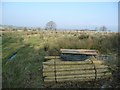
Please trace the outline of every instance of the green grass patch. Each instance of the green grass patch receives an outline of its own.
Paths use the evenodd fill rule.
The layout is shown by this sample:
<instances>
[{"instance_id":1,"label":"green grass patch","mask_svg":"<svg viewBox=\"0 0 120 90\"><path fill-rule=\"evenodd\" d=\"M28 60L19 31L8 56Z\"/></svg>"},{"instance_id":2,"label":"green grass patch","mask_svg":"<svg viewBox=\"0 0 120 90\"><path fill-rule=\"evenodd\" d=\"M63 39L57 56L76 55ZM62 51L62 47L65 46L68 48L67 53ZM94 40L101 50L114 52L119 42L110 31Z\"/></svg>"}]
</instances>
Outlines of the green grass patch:
<instances>
[{"instance_id":1,"label":"green grass patch","mask_svg":"<svg viewBox=\"0 0 120 90\"><path fill-rule=\"evenodd\" d=\"M39 88L43 87L42 68L42 63L44 60L44 56L47 55L59 55L60 52L58 51L62 48L77 49L95 49L99 50L100 53L105 54L117 54L118 51L116 47L118 47L118 41L117 43L118 37L120 38L118 35L119 34L112 33L114 34L109 34L109 33L105 35L100 33L94 34L94 33L90 35L86 33L71 32L67 32L41 31L34 31L30 32L26 31L20 32L15 31L13 32L6 32L8 31L4 32L2 38L0 36L0 42L2 39L2 46L0 46L0 51L2 51L2 74L3 78L2 82L3 88ZM8 58L14 53L17 52L16 57L12 60L10 61ZM115 60L113 61L108 63L113 63L114 61L114 65L116 64L116 61ZM113 65L113 64L109 64L112 65ZM1 52L0 54L1 56Z\"/></svg>"}]
</instances>

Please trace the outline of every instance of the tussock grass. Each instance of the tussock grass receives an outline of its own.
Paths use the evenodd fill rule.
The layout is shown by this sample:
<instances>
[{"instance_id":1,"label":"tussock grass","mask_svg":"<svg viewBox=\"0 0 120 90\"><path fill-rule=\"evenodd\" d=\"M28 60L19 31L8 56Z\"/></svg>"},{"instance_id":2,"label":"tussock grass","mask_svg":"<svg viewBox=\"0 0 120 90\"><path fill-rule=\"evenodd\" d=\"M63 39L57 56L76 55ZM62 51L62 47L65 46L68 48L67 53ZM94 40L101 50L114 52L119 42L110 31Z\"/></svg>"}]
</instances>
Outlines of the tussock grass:
<instances>
[{"instance_id":1,"label":"tussock grass","mask_svg":"<svg viewBox=\"0 0 120 90\"><path fill-rule=\"evenodd\" d=\"M37 88L42 87L43 82L42 81L42 63L44 60L44 56L47 55L59 55L60 53L59 49L63 48L68 49L66 48L73 49L95 49L99 50L100 53L105 54L117 54L118 50L118 37L119 37L117 33L107 33L97 32L93 33L87 32L79 32L67 31L69 32L61 31L46 31L42 30L44 31L20 31L22 32L14 31L4 31L2 34L2 54L3 54L2 58L2 62L3 72L2 71L3 76L3 80L2 85L3 83L3 88L28 88ZM8 59L14 52L18 52L17 53L16 57L12 60L11 61Z\"/></svg>"}]
</instances>

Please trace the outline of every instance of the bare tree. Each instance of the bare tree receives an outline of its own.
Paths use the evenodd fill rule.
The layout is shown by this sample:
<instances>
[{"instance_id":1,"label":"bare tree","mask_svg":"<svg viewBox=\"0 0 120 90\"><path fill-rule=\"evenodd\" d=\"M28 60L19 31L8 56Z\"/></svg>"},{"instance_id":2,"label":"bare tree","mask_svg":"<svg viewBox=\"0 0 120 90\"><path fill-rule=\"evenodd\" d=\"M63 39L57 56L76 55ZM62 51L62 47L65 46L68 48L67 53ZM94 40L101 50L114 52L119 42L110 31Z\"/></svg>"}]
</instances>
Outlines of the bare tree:
<instances>
[{"instance_id":1,"label":"bare tree","mask_svg":"<svg viewBox=\"0 0 120 90\"><path fill-rule=\"evenodd\" d=\"M99 28L95 27L95 30L98 31L98 29Z\"/></svg>"},{"instance_id":2,"label":"bare tree","mask_svg":"<svg viewBox=\"0 0 120 90\"><path fill-rule=\"evenodd\" d=\"M46 25L45 29L48 30L56 30L56 26L57 26L55 22L51 21L49 21Z\"/></svg>"},{"instance_id":3,"label":"bare tree","mask_svg":"<svg viewBox=\"0 0 120 90\"><path fill-rule=\"evenodd\" d=\"M23 30L26 31L27 31L27 27L24 27Z\"/></svg>"},{"instance_id":4,"label":"bare tree","mask_svg":"<svg viewBox=\"0 0 120 90\"><path fill-rule=\"evenodd\" d=\"M100 31L107 31L107 27L103 26L100 28Z\"/></svg>"}]
</instances>

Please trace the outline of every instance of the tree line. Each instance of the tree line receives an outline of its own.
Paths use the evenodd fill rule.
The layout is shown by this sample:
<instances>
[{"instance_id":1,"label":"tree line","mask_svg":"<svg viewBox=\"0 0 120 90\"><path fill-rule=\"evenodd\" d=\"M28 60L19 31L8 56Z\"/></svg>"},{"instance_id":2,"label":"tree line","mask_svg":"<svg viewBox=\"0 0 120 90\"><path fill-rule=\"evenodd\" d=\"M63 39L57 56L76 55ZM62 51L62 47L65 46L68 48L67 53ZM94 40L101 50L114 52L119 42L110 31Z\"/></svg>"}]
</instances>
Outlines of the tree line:
<instances>
[{"instance_id":1,"label":"tree line","mask_svg":"<svg viewBox=\"0 0 120 90\"><path fill-rule=\"evenodd\" d=\"M47 22L44 28L39 28L41 27L36 28L30 27L18 27L11 25L5 25L1 26L5 28L2 30L25 30L23 31L31 30L35 31L36 30L44 30L42 29L47 30L57 30L57 25L54 21L50 21L48 22ZM111 31L109 30L108 30L106 26L102 26L99 28L98 29L96 26L95 31ZM84 30L86 30L85 28ZM87 28L87 30L88 30L88 29Z\"/></svg>"}]
</instances>

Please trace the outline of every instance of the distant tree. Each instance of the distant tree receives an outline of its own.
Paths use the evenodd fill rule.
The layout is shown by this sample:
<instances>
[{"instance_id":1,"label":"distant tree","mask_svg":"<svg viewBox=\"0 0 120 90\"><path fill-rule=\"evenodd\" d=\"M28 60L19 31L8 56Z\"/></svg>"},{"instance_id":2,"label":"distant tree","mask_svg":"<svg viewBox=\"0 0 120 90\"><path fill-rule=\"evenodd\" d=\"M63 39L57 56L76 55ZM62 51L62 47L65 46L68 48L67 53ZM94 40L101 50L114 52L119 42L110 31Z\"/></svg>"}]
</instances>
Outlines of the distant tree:
<instances>
[{"instance_id":1,"label":"distant tree","mask_svg":"<svg viewBox=\"0 0 120 90\"><path fill-rule=\"evenodd\" d=\"M55 22L51 21L49 21L46 25L45 30L56 30L56 26L57 26Z\"/></svg>"},{"instance_id":2,"label":"distant tree","mask_svg":"<svg viewBox=\"0 0 120 90\"><path fill-rule=\"evenodd\" d=\"M18 30L14 28L11 30L16 31Z\"/></svg>"},{"instance_id":3,"label":"distant tree","mask_svg":"<svg viewBox=\"0 0 120 90\"><path fill-rule=\"evenodd\" d=\"M98 31L98 29L99 28L95 27L95 30Z\"/></svg>"},{"instance_id":4,"label":"distant tree","mask_svg":"<svg viewBox=\"0 0 120 90\"><path fill-rule=\"evenodd\" d=\"M110 32L111 32L111 30L107 30Z\"/></svg>"},{"instance_id":5,"label":"distant tree","mask_svg":"<svg viewBox=\"0 0 120 90\"><path fill-rule=\"evenodd\" d=\"M27 27L23 27L25 28L22 30L27 31Z\"/></svg>"},{"instance_id":6,"label":"distant tree","mask_svg":"<svg viewBox=\"0 0 120 90\"><path fill-rule=\"evenodd\" d=\"M103 26L100 28L100 31L107 31L107 27Z\"/></svg>"},{"instance_id":7,"label":"distant tree","mask_svg":"<svg viewBox=\"0 0 120 90\"><path fill-rule=\"evenodd\" d=\"M41 30L41 28L36 28L39 30Z\"/></svg>"}]
</instances>

